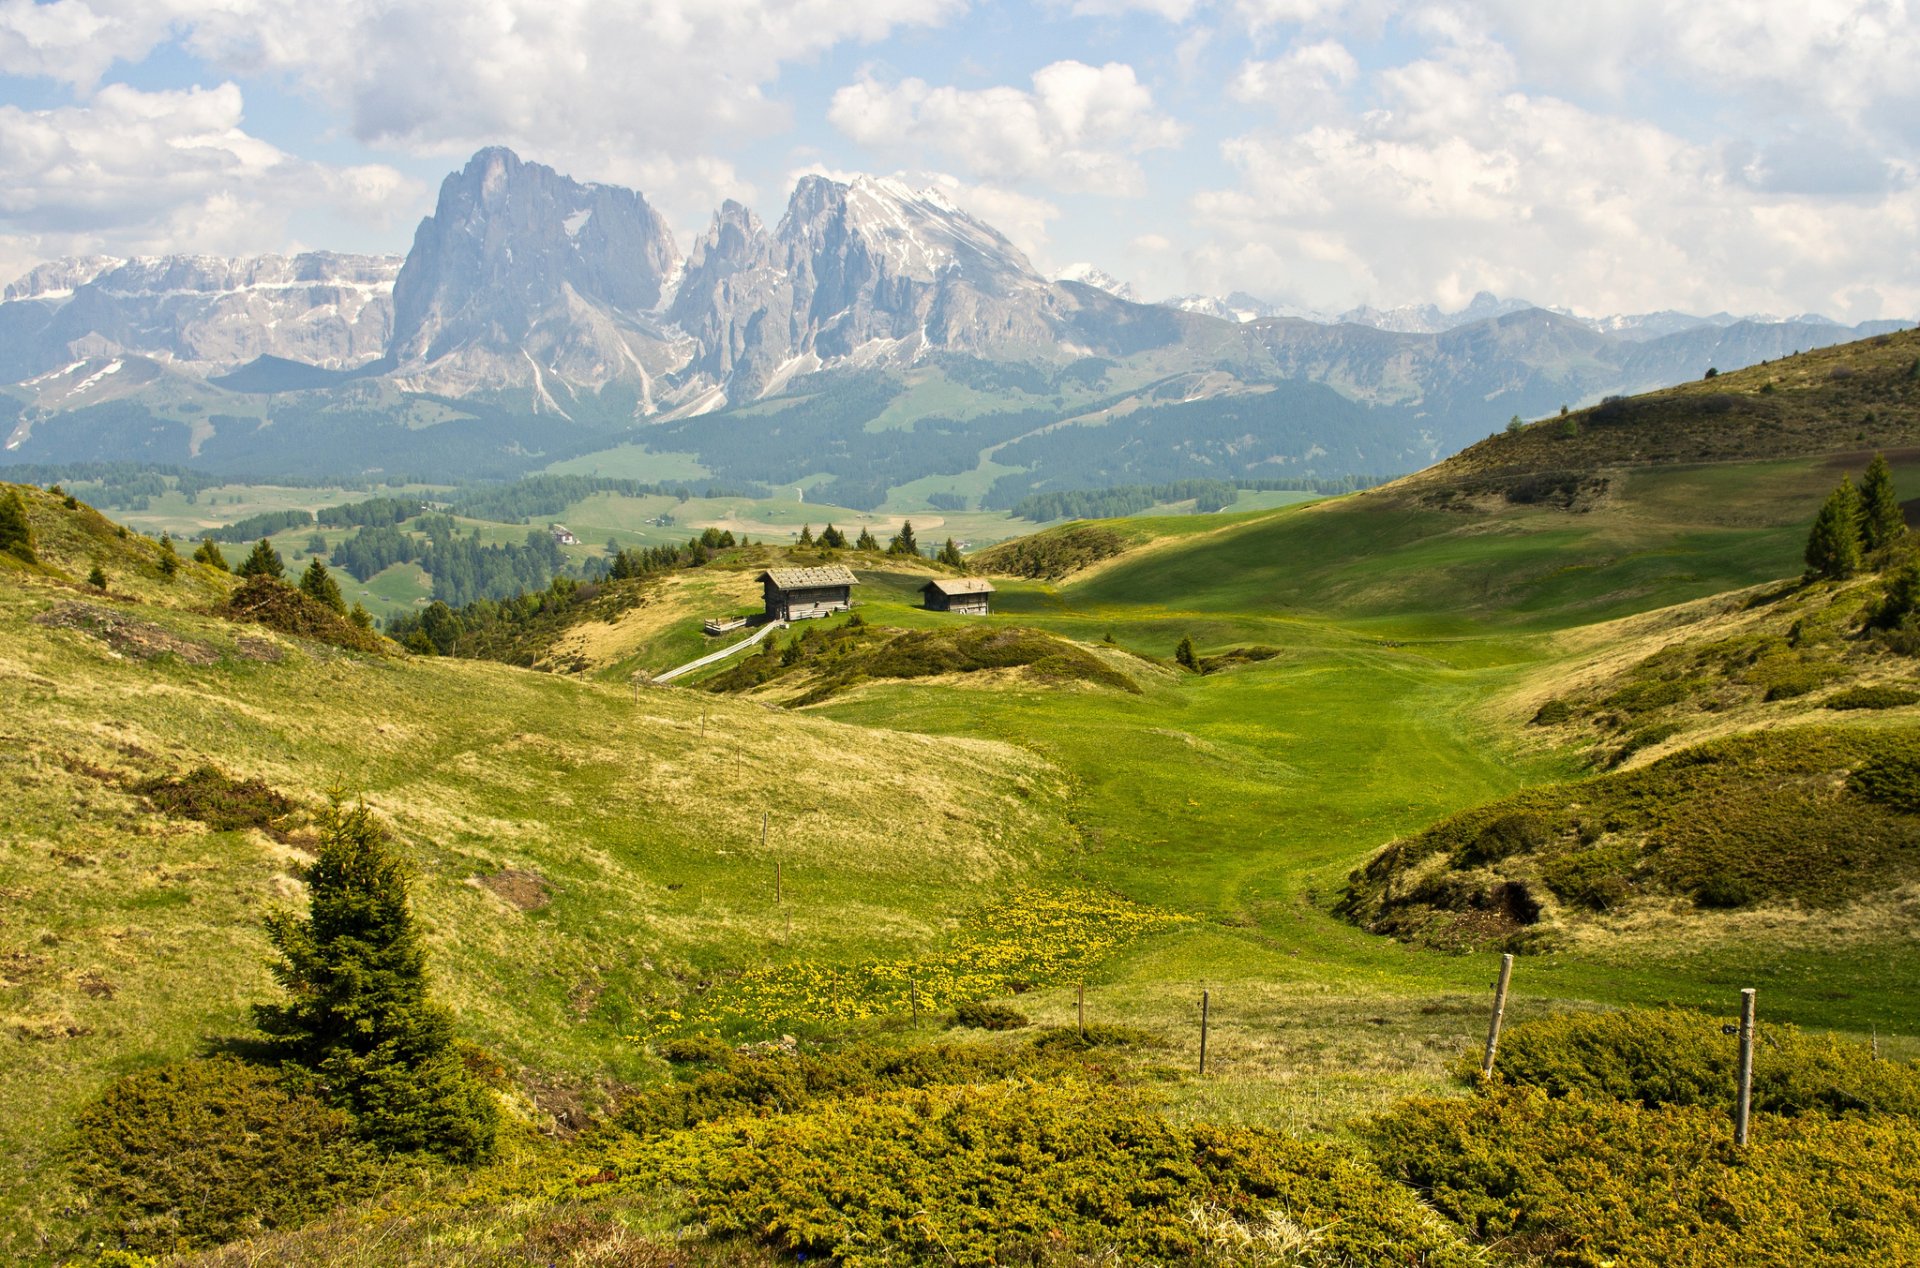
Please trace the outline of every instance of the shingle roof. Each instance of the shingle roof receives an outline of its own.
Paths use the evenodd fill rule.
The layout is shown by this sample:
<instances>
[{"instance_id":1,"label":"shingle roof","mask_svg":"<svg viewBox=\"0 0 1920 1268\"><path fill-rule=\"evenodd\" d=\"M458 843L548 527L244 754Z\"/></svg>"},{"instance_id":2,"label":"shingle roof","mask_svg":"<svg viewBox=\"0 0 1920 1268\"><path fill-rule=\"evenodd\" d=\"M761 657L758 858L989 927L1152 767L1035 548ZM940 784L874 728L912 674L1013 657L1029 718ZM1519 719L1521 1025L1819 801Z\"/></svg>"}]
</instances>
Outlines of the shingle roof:
<instances>
[{"instance_id":1,"label":"shingle roof","mask_svg":"<svg viewBox=\"0 0 1920 1268\"><path fill-rule=\"evenodd\" d=\"M756 579L771 582L777 589L790 590L853 585L859 583L853 572L842 564L813 568L774 568L763 571Z\"/></svg>"},{"instance_id":2,"label":"shingle roof","mask_svg":"<svg viewBox=\"0 0 1920 1268\"><path fill-rule=\"evenodd\" d=\"M948 597L995 592L991 583L982 578L938 578L931 580L923 586L923 590L932 589Z\"/></svg>"}]
</instances>

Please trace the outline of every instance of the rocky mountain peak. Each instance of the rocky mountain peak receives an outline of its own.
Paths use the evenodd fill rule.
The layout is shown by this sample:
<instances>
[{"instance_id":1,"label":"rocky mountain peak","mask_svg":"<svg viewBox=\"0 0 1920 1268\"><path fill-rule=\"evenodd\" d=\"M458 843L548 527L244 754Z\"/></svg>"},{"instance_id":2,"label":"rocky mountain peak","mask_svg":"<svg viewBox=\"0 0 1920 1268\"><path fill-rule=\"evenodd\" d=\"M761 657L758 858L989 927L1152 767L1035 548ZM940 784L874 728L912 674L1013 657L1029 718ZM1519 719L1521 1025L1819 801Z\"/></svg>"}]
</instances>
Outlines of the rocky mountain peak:
<instances>
[{"instance_id":1,"label":"rocky mountain peak","mask_svg":"<svg viewBox=\"0 0 1920 1268\"><path fill-rule=\"evenodd\" d=\"M619 313L646 313L659 305L664 287L681 263L668 226L638 192L613 186L579 183L542 164L523 161L509 149L485 148L443 182L434 214L421 223L394 291L395 324L390 356L400 366L430 364L461 348L479 347L499 354L518 347L545 316L578 303Z\"/></svg>"}]
</instances>

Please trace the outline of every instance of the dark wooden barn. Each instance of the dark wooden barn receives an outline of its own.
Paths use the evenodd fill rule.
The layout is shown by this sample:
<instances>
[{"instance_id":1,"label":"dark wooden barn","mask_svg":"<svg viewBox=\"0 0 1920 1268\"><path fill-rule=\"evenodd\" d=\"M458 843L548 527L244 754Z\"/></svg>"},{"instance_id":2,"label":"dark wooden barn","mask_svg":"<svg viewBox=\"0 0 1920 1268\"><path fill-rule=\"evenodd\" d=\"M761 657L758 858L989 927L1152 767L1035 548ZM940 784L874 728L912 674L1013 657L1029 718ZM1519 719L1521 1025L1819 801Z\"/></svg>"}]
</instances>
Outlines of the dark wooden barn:
<instances>
[{"instance_id":1,"label":"dark wooden barn","mask_svg":"<svg viewBox=\"0 0 1920 1268\"><path fill-rule=\"evenodd\" d=\"M770 620L791 621L827 616L851 608L850 588L858 582L852 571L844 566L833 565L813 568L774 568L762 572L757 579L762 582L766 618Z\"/></svg>"},{"instance_id":2,"label":"dark wooden barn","mask_svg":"<svg viewBox=\"0 0 1920 1268\"><path fill-rule=\"evenodd\" d=\"M983 578L938 578L930 581L922 588L925 599L925 607L931 610L964 614L985 615L990 614L990 597L995 588Z\"/></svg>"}]
</instances>

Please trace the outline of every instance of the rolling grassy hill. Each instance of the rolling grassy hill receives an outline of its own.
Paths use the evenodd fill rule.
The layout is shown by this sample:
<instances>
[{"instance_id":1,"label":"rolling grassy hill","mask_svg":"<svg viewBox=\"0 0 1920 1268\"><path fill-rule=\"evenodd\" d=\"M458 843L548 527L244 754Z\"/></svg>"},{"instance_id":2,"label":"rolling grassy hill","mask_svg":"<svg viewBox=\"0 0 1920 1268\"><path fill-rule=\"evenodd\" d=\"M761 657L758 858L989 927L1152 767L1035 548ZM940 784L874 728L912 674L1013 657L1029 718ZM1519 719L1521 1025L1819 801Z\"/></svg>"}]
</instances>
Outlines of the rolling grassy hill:
<instances>
[{"instance_id":1,"label":"rolling grassy hill","mask_svg":"<svg viewBox=\"0 0 1920 1268\"><path fill-rule=\"evenodd\" d=\"M756 556L647 582L642 601L558 631L546 674L470 660L344 653L214 616L226 580L147 576L152 547L50 497L28 494L54 571L0 574L0 669L12 706L0 755L8 1062L0 1070L0 1245L24 1254L64 1226L50 1131L117 1075L243 1036L248 1006L269 994L261 910L296 899L312 810L334 784L366 797L407 849L438 979L462 1034L498 1060L520 1143L496 1168L266 1248L306 1263L343 1244L385 1263L535 1248L528 1206L626 1180L618 1136L556 1143L610 1104L646 1104L673 1036L924 1046L908 1012L990 995L1045 1023L1069 1023L1083 979L1092 1018L1142 1032L1099 1076L1149 1081L1163 1122L1250 1125L1352 1144L1358 1117L1448 1086L1450 1068L1484 1023L1485 937L1397 939L1364 928L1455 853L1495 884L1565 885L1589 846L1620 867L1587 869L1596 887L1646 869L1655 903L1609 930L1570 917L1524 947L1510 1018L1602 1005L1674 1003L1725 1017L1743 986L1759 987L1765 1018L1877 1038L1888 1057L1920 1055L1920 953L1905 931L1909 812L1846 790L1884 744L1907 745L1920 703L1859 712L1818 709L1835 692L1911 679L1901 653L1860 643L1849 622L1878 582L1787 590L1814 507L1840 474L1864 465L1852 412L1866 388L1903 487L1920 488L1902 337L1786 363L1677 390L1620 420L1548 420L1392 487L1305 507L1119 522L1117 552L1083 561L1049 529L1024 575L997 575L996 616L959 620L915 607L927 566L862 558L859 618L811 624L787 677L730 683L725 665L680 691L628 684L704 647L697 619L750 601ZM1710 830L1662 852L1647 811L1677 780L1707 827L1777 819L1784 787L1808 817L1835 803L1880 833L1815 895L1776 887L1738 902L1696 901L1705 882L1802 875L1785 842L1750 833L1771 867L1742 873ZM208 764L281 792L293 811L224 828L164 814L164 787ZM1794 437L1745 461L1674 436L1740 413L1694 397L1750 390ZM846 1133L865 1111L762 1107L770 1149ZM1392 842L1425 872L1389 876L1374 910L1341 910L1351 873ZM83 593L61 575L103 550L129 575L124 602ZM689 1210L658 1192L609 1209L649 1233L686 1227ZM1837 668L1814 690L1769 700L1773 657ZM1698 737L1719 746L1705 771L1648 762ZM1523 813L1519 848L1494 859L1480 832ZM1208 1075L1193 1073L1200 991L1212 993ZM986 1075L919 1105L1002 1096ZM1650 726L1676 729L1581 784ZM1712 690L1652 691L1678 665ZM1183 636L1197 644L1204 674L1171 663ZM964 1047L1007 1054L1023 1040L973 1036ZM1049 658L1117 675L1035 672ZM894 659L938 670L920 677L887 672Z\"/></svg>"}]
</instances>

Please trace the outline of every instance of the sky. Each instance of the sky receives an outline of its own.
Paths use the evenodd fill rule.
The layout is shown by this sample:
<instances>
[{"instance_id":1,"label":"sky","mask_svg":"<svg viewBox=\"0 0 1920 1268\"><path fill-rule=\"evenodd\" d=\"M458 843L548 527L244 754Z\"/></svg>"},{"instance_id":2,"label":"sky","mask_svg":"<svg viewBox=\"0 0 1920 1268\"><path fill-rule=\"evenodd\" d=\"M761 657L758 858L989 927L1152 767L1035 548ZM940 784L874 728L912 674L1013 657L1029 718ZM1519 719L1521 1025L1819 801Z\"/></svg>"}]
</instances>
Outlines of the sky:
<instances>
[{"instance_id":1,"label":"sky","mask_svg":"<svg viewBox=\"0 0 1920 1268\"><path fill-rule=\"evenodd\" d=\"M0 280L66 254L254 253L315 249L403 253L444 176L482 146L500 144L576 177L638 187L667 217L685 251L724 197L776 221L799 174L873 172L932 186L1008 234L1046 272L1085 260L1129 283L1145 298L1239 291L1316 312L1427 303L1457 309L1482 290L1595 315L1657 311L1824 314L1849 321L1920 316L1920 0L1605 0L1034 0L0 0Z\"/></svg>"}]
</instances>

